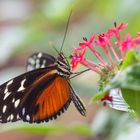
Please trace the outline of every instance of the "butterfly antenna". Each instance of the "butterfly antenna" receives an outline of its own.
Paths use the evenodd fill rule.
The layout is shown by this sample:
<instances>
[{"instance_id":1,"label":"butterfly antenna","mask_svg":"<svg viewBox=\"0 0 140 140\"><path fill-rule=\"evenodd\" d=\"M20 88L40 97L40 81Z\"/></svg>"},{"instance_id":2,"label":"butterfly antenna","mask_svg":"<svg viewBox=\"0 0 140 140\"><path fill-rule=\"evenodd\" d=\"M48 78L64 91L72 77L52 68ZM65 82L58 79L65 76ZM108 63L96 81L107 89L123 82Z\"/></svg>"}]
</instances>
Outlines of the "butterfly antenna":
<instances>
[{"instance_id":1,"label":"butterfly antenna","mask_svg":"<svg viewBox=\"0 0 140 140\"><path fill-rule=\"evenodd\" d=\"M57 53L58 55L60 53L55 46L52 46Z\"/></svg>"},{"instance_id":2,"label":"butterfly antenna","mask_svg":"<svg viewBox=\"0 0 140 140\"><path fill-rule=\"evenodd\" d=\"M56 52L58 55L60 53L58 49L56 48L52 42L49 43L49 44L52 48L53 46L53 48Z\"/></svg>"},{"instance_id":3,"label":"butterfly antenna","mask_svg":"<svg viewBox=\"0 0 140 140\"><path fill-rule=\"evenodd\" d=\"M72 9L71 9L68 19L66 26L66 27L63 39L62 44L60 50L60 52L62 52L63 46L67 35L68 29L69 24L72 13Z\"/></svg>"}]
</instances>

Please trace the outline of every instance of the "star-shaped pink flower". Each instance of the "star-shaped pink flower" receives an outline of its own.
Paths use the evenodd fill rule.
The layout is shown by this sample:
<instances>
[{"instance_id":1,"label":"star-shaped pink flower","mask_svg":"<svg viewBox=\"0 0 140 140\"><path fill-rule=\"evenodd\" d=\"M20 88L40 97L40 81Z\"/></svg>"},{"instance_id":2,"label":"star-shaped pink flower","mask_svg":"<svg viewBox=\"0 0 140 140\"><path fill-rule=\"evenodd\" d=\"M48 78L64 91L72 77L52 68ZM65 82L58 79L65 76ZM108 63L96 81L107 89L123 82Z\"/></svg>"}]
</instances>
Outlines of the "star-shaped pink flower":
<instances>
[{"instance_id":1,"label":"star-shaped pink flower","mask_svg":"<svg viewBox=\"0 0 140 140\"><path fill-rule=\"evenodd\" d=\"M125 29L128 25L128 23L124 24L125 23L121 23L117 28L115 23L115 27L108 30L108 35L109 33L111 37L112 36L115 35L119 41L120 37L120 32L119 34L120 31Z\"/></svg>"},{"instance_id":2,"label":"star-shaped pink flower","mask_svg":"<svg viewBox=\"0 0 140 140\"><path fill-rule=\"evenodd\" d=\"M100 35L99 33L98 38L98 40L95 40L95 45L100 46L105 49L105 48L108 43L110 39L109 35L108 37L107 34L103 33L105 34Z\"/></svg>"},{"instance_id":3,"label":"star-shaped pink flower","mask_svg":"<svg viewBox=\"0 0 140 140\"><path fill-rule=\"evenodd\" d=\"M74 48L74 54L72 57L71 55L72 61L71 60L72 70L74 70L80 62L81 64L84 59L84 57L86 50L85 48L84 50L80 52L76 51L78 50Z\"/></svg>"},{"instance_id":4,"label":"star-shaped pink flower","mask_svg":"<svg viewBox=\"0 0 140 140\"><path fill-rule=\"evenodd\" d=\"M120 51L124 53L125 52L128 50L133 48L136 44L134 40L129 33L127 33L125 39L123 41L119 41L115 43L118 47L119 46Z\"/></svg>"},{"instance_id":5,"label":"star-shaped pink flower","mask_svg":"<svg viewBox=\"0 0 140 140\"><path fill-rule=\"evenodd\" d=\"M95 37L94 33L91 38L88 40L84 42L80 43L79 44L80 48L82 48L91 47L93 42L94 42Z\"/></svg>"}]
</instances>

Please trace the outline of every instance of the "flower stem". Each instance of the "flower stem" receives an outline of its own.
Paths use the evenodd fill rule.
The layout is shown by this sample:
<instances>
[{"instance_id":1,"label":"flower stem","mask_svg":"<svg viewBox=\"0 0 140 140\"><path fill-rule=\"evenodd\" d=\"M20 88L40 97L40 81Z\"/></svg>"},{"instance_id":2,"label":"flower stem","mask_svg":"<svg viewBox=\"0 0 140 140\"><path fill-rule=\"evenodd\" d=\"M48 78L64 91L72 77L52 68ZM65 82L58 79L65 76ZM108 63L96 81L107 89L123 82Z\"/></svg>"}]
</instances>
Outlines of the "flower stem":
<instances>
[{"instance_id":1,"label":"flower stem","mask_svg":"<svg viewBox=\"0 0 140 140\"><path fill-rule=\"evenodd\" d=\"M110 42L109 43L108 45L112 52L115 58L119 63L120 61L120 59L116 53Z\"/></svg>"},{"instance_id":2,"label":"flower stem","mask_svg":"<svg viewBox=\"0 0 140 140\"><path fill-rule=\"evenodd\" d=\"M100 67L99 64L97 64L94 62L90 60L86 59L85 59L87 63L91 64L93 67Z\"/></svg>"},{"instance_id":3,"label":"flower stem","mask_svg":"<svg viewBox=\"0 0 140 140\"><path fill-rule=\"evenodd\" d=\"M102 76L104 76L104 73L99 69L89 63L85 60L84 60L80 63L83 65L87 67L93 71L97 73Z\"/></svg>"},{"instance_id":4,"label":"flower stem","mask_svg":"<svg viewBox=\"0 0 140 140\"><path fill-rule=\"evenodd\" d=\"M114 67L115 64L114 63L110 53L107 49L106 47L102 47L107 56L108 59L111 65Z\"/></svg>"},{"instance_id":5,"label":"flower stem","mask_svg":"<svg viewBox=\"0 0 140 140\"><path fill-rule=\"evenodd\" d=\"M106 63L100 53L97 51L91 46L89 48L100 62L103 64L106 69L110 70L110 66Z\"/></svg>"}]
</instances>

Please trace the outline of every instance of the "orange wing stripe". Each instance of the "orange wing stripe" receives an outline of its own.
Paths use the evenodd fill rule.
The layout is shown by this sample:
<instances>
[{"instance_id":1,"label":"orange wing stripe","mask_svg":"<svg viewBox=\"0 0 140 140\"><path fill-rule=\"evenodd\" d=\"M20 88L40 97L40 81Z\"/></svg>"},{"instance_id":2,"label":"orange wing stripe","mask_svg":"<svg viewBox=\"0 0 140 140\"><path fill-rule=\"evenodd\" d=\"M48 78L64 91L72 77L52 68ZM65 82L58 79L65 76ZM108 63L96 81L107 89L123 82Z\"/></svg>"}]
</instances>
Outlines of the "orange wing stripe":
<instances>
[{"instance_id":1,"label":"orange wing stripe","mask_svg":"<svg viewBox=\"0 0 140 140\"><path fill-rule=\"evenodd\" d=\"M36 105L39 105L39 109L37 113L33 116L33 120L39 120L37 119L41 120L51 117L55 114L61 109L62 109L65 104L70 100L70 92L69 85L66 79L60 76L58 76L53 82L53 83L49 85L50 86L46 88L42 93L38 99L36 103Z\"/></svg>"}]
</instances>

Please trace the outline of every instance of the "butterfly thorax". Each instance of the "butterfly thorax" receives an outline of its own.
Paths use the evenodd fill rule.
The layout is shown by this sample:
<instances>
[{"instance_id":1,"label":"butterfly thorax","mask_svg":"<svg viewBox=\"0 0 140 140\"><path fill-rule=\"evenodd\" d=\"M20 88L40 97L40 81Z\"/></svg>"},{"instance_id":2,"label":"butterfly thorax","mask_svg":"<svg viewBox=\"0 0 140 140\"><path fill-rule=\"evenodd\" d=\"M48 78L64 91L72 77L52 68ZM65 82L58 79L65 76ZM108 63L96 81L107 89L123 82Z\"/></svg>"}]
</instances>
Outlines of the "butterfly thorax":
<instances>
[{"instance_id":1,"label":"butterfly thorax","mask_svg":"<svg viewBox=\"0 0 140 140\"><path fill-rule=\"evenodd\" d=\"M62 53L61 52L57 58L57 62L56 60L58 70L60 75L67 77L70 77L71 73L72 73L71 70L70 66L64 54Z\"/></svg>"}]
</instances>

